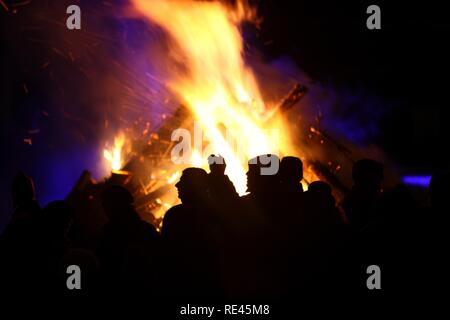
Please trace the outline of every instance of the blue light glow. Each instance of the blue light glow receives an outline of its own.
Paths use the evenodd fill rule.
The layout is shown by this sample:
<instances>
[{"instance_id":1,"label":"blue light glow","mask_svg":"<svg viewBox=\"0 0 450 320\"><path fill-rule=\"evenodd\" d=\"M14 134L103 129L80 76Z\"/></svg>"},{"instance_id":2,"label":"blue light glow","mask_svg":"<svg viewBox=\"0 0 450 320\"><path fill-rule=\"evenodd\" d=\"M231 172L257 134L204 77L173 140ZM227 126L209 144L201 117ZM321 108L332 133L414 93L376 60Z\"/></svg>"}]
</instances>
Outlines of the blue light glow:
<instances>
[{"instance_id":1,"label":"blue light glow","mask_svg":"<svg viewBox=\"0 0 450 320\"><path fill-rule=\"evenodd\" d=\"M404 176L402 180L403 182L404 183L408 185L424 187L428 187L431 179L431 176Z\"/></svg>"}]
</instances>

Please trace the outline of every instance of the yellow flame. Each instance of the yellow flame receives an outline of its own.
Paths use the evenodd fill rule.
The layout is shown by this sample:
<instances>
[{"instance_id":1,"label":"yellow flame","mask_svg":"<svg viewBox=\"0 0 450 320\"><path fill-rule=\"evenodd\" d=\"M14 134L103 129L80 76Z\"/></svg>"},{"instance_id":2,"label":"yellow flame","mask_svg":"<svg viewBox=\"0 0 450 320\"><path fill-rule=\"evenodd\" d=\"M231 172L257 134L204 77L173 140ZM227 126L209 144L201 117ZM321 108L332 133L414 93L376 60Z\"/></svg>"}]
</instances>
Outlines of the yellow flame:
<instances>
[{"instance_id":1,"label":"yellow flame","mask_svg":"<svg viewBox=\"0 0 450 320\"><path fill-rule=\"evenodd\" d=\"M170 184L172 184L176 182L177 180L181 175L182 174L178 171L175 172L167 178L167 182Z\"/></svg>"},{"instance_id":2,"label":"yellow flame","mask_svg":"<svg viewBox=\"0 0 450 320\"><path fill-rule=\"evenodd\" d=\"M243 20L255 19L255 11L247 6L246 2L238 1L235 7L230 7L221 2L184 0L173 1L167 0L132 0L137 11L167 32L173 40L168 56L176 60L184 69L171 75L168 83L170 87L190 108L197 121L199 121L210 144L208 151L220 154L227 160L227 173L240 195L246 192L246 181L245 170L248 159L262 154L287 152L288 145L280 141L281 137L272 130L282 130L283 124L281 119L266 120L272 111L263 101L255 76L243 59L243 40L239 27ZM203 159L209 155L197 153L192 155L195 164L205 166ZM224 127L228 132L228 137L223 131Z\"/></svg>"},{"instance_id":3,"label":"yellow flame","mask_svg":"<svg viewBox=\"0 0 450 320\"><path fill-rule=\"evenodd\" d=\"M125 143L125 136L123 132L121 132L115 137L114 142L114 146L112 150L104 149L103 153L104 157L109 163L111 167L112 170L118 170L122 169L123 163L122 154L122 150Z\"/></svg>"}]
</instances>

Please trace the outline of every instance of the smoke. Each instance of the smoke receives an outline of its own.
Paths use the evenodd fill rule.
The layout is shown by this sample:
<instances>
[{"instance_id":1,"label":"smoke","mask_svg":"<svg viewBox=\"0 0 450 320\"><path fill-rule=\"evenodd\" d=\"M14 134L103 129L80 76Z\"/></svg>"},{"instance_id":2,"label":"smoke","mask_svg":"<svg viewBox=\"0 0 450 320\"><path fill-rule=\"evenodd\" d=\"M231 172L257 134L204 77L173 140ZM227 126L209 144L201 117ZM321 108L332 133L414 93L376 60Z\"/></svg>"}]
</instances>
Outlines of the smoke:
<instances>
[{"instance_id":1,"label":"smoke","mask_svg":"<svg viewBox=\"0 0 450 320\"><path fill-rule=\"evenodd\" d=\"M312 78L298 67L292 59L286 56L280 57L272 61L265 61L258 53L251 51L248 59L257 74L266 99L275 103L288 93L297 82L308 88L308 93L296 108L296 112L309 124L317 126L334 136L350 142L361 148L376 143L380 133L379 122L382 118L391 108L391 104L378 96L376 92L371 92L362 86L358 87L353 87L326 82L319 82Z\"/></svg>"}]
</instances>

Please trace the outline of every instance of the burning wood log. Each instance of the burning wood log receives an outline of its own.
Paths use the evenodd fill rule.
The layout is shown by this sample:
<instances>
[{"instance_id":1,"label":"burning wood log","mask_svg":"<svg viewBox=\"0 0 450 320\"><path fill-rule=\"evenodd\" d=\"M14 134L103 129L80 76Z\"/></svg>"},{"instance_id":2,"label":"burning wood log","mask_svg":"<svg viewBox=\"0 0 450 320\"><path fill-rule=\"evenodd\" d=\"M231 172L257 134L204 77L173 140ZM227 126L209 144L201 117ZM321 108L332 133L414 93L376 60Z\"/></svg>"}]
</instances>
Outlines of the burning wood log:
<instances>
[{"instance_id":1,"label":"burning wood log","mask_svg":"<svg viewBox=\"0 0 450 320\"><path fill-rule=\"evenodd\" d=\"M151 143L146 145L142 150L138 151L137 155L133 157L123 166L123 170L134 172L139 165L141 157L145 159L152 159L157 160L154 162L160 162L163 160L167 160L173 145L171 138L172 132L176 129L181 127L183 122L190 116L188 110L185 106L181 105L170 118L166 120L163 124L157 131L153 133Z\"/></svg>"},{"instance_id":2,"label":"burning wood log","mask_svg":"<svg viewBox=\"0 0 450 320\"><path fill-rule=\"evenodd\" d=\"M337 198L342 198L344 194L348 193L349 189L328 169L328 167L317 160L311 160L313 161L308 161L308 163L307 164L311 166L318 176L325 181L327 181L333 188L338 194L340 196Z\"/></svg>"},{"instance_id":3,"label":"burning wood log","mask_svg":"<svg viewBox=\"0 0 450 320\"><path fill-rule=\"evenodd\" d=\"M289 110L295 105L305 96L308 91L307 87L297 83L291 91L282 101L278 107L279 111L283 113Z\"/></svg>"},{"instance_id":4,"label":"burning wood log","mask_svg":"<svg viewBox=\"0 0 450 320\"><path fill-rule=\"evenodd\" d=\"M170 160L170 153L174 143L171 139L172 132L176 129L180 128L191 116L189 109L182 104L171 117L166 120L158 130L152 134L152 140L123 166L122 171L133 174L133 179L139 180L139 183L128 183L130 179L129 175L121 177L127 180L127 186L134 194L140 196L136 200L136 204L141 208L154 201L167 191L170 186L160 186L162 185L152 187L149 194L140 192L138 190L143 184L148 185L151 181L152 172L157 168L165 167L163 164ZM296 105L304 96L307 92L307 87L297 83L294 87L279 104L276 112L286 112ZM120 184L126 181L119 181L118 177L123 175L114 174L108 179L108 183L116 182Z\"/></svg>"},{"instance_id":5,"label":"burning wood log","mask_svg":"<svg viewBox=\"0 0 450 320\"><path fill-rule=\"evenodd\" d=\"M168 184L165 185L148 194L144 196L143 196L135 201L135 206L138 211L143 210L144 207L150 203L157 200L159 198L166 194L172 186Z\"/></svg>"},{"instance_id":6,"label":"burning wood log","mask_svg":"<svg viewBox=\"0 0 450 320\"><path fill-rule=\"evenodd\" d=\"M353 162L353 158L351 156L352 154L350 150L341 143L335 139L331 137L328 133L317 128L313 126L310 127L310 132L320 137L329 142L336 147L338 151L345 155L346 158Z\"/></svg>"}]
</instances>

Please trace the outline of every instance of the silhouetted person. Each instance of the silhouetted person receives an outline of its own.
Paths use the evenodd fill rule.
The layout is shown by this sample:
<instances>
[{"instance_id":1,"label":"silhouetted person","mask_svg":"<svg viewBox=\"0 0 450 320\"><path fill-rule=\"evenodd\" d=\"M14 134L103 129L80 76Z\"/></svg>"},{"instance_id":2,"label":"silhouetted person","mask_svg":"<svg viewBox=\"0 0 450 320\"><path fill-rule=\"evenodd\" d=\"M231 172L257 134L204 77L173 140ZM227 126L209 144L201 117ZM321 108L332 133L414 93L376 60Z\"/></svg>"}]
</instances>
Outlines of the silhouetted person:
<instances>
[{"instance_id":1,"label":"silhouetted person","mask_svg":"<svg viewBox=\"0 0 450 320\"><path fill-rule=\"evenodd\" d=\"M239 197L233 184L227 175L225 175L226 163L224 158L220 156L211 155L208 159L210 169L210 173L208 175L208 184L209 206L213 211L222 227L227 230L226 232L229 237L233 231L233 224L237 222L233 214L229 213L236 210L238 205Z\"/></svg>"},{"instance_id":2,"label":"silhouetted person","mask_svg":"<svg viewBox=\"0 0 450 320\"><path fill-rule=\"evenodd\" d=\"M363 159L354 163L352 171L352 176L354 184L350 193L345 198L342 205L348 220L352 238L349 250L353 251L351 267L352 272L360 278L365 275L364 268L371 264L376 264L383 268L384 255L383 230L384 217L383 213L384 209L384 201L380 190L383 177L383 165L375 160L367 159ZM355 278L351 282L363 293L367 293L366 286Z\"/></svg>"},{"instance_id":3,"label":"silhouetted person","mask_svg":"<svg viewBox=\"0 0 450 320\"><path fill-rule=\"evenodd\" d=\"M285 156L287 157L283 157L280 163L280 174L279 172L281 185L283 192L293 192L300 193L304 191L300 182L303 178L303 164L301 160L297 157L289 156Z\"/></svg>"},{"instance_id":4,"label":"silhouetted person","mask_svg":"<svg viewBox=\"0 0 450 320\"><path fill-rule=\"evenodd\" d=\"M247 191L250 192L250 198L255 199L263 199L267 195L272 195L278 194L280 185L280 175L279 177L280 162L279 158L273 154L266 154L268 155L263 155L250 159L248 163L247 182Z\"/></svg>"},{"instance_id":5,"label":"silhouetted person","mask_svg":"<svg viewBox=\"0 0 450 320\"><path fill-rule=\"evenodd\" d=\"M115 290L135 290L137 289L146 290L146 294L150 296L157 291L155 279L158 272L157 261L159 257L159 250L158 235L154 227L141 219L134 208L134 199L130 192L122 186L117 186L113 185L104 190L102 197L103 208L110 221L104 226L104 234L99 251L99 257L103 266L106 278L106 282Z\"/></svg>"},{"instance_id":6,"label":"silhouetted person","mask_svg":"<svg viewBox=\"0 0 450 320\"><path fill-rule=\"evenodd\" d=\"M364 159L356 162L353 167L352 176L354 184L350 194L344 199L343 206L351 227L355 230L361 230L374 227L379 223L381 202L380 188L383 177L383 165L375 160L368 159Z\"/></svg>"},{"instance_id":7,"label":"silhouetted person","mask_svg":"<svg viewBox=\"0 0 450 320\"><path fill-rule=\"evenodd\" d=\"M289 293L297 292L301 289L297 280L300 267L302 262L300 256L302 236L304 232L302 228L304 224L305 208L304 195L301 181L303 178L303 166L302 162L299 158L291 156L282 157L279 170L279 188L278 195L273 205L274 217L272 224L272 232L277 236L274 240L276 243L274 259L278 261L278 273L280 274L283 293L284 296L288 296L291 286L293 290Z\"/></svg>"},{"instance_id":8,"label":"silhouetted person","mask_svg":"<svg viewBox=\"0 0 450 320\"><path fill-rule=\"evenodd\" d=\"M238 244L237 232L240 222L237 212L239 205L239 196L233 184L225 173L226 165L225 159L219 155L210 155L208 158L210 172L208 176L209 202L211 210L211 214L215 215L217 219L217 224L220 228L217 233L217 248L219 267L219 272L221 287L227 287L231 276L230 271L234 262L234 249Z\"/></svg>"},{"instance_id":9,"label":"silhouetted person","mask_svg":"<svg viewBox=\"0 0 450 320\"><path fill-rule=\"evenodd\" d=\"M72 225L70 229L70 235L73 246L77 247L81 247L92 250L97 250L103 231L103 229L108 220L103 209L101 198L102 188L99 188L99 184L95 183L89 171L84 170L66 199L76 214L75 214ZM112 184L111 183L108 179L108 184Z\"/></svg>"},{"instance_id":10,"label":"silhouetted person","mask_svg":"<svg viewBox=\"0 0 450 320\"><path fill-rule=\"evenodd\" d=\"M210 172L208 175L208 179L209 191L210 197L214 204L227 204L228 200L231 204L238 199L238 195L233 184L225 173L226 165L225 159L220 156L212 155L208 157L208 161Z\"/></svg>"},{"instance_id":11,"label":"silhouetted person","mask_svg":"<svg viewBox=\"0 0 450 320\"><path fill-rule=\"evenodd\" d=\"M47 285L52 290L60 289L65 287L65 281L59 281L57 275L61 273L60 266L61 260L63 256L69 248L70 244L69 233L69 229L73 219L74 214L68 203L65 201L54 201L47 204L43 211L43 216L42 231L43 237L41 262L39 263L45 264L45 274Z\"/></svg>"},{"instance_id":12,"label":"silhouetted person","mask_svg":"<svg viewBox=\"0 0 450 320\"><path fill-rule=\"evenodd\" d=\"M305 197L301 183L303 176L303 162L297 157L287 156L282 158L280 165L279 175L280 177L280 195L281 203L278 204L281 213L278 220L281 228L280 232L282 237L285 237L286 244L284 248L291 251L298 250L294 247L298 244L298 237L301 232L300 232L299 228L304 224L303 220L305 216Z\"/></svg>"},{"instance_id":13,"label":"silhouetted person","mask_svg":"<svg viewBox=\"0 0 450 320\"><path fill-rule=\"evenodd\" d=\"M308 190L305 194L306 209L302 221L303 225L300 225L301 235L298 240L304 244L301 245L302 253L302 257L301 267L306 277L302 281L304 286L309 290L313 291L319 295L326 291L331 294L334 289L338 291L347 286L344 272L346 268L343 263L347 259L344 255L344 250L347 238L345 226L340 212L336 206L336 202L332 192L332 188L328 183L321 181L314 181L308 186Z\"/></svg>"},{"instance_id":14,"label":"silhouetted person","mask_svg":"<svg viewBox=\"0 0 450 320\"><path fill-rule=\"evenodd\" d=\"M274 209L278 208L280 200L280 178L279 174L280 162L278 157L273 154L268 154L253 158L248 161L247 182L247 190L249 193L241 198L241 204L249 217L253 223L266 223L270 224L272 219L279 219L275 215Z\"/></svg>"},{"instance_id":15,"label":"silhouetted person","mask_svg":"<svg viewBox=\"0 0 450 320\"><path fill-rule=\"evenodd\" d=\"M74 214L72 209L67 202L63 200L53 201L46 205L43 211L43 231L45 231L45 240L54 245L58 245L62 247L69 245L70 240L68 237L69 229L73 220ZM59 250L59 247L54 249Z\"/></svg>"},{"instance_id":16,"label":"silhouetted person","mask_svg":"<svg viewBox=\"0 0 450 320\"><path fill-rule=\"evenodd\" d=\"M429 236L430 239L434 239L434 245L436 248L442 246L442 244L448 242L448 234L447 229L450 210L450 172L444 172L435 173L430 180L429 189L429 196L430 206L425 215L421 220L421 226Z\"/></svg>"},{"instance_id":17,"label":"silhouetted person","mask_svg":"<svg viewBox=\"0 0 450 320\"><path fill-rule=\"evenodd\" d=\"M308 192L315 194L321 195L327 197L332 197L332 190L331 186L327 183L323 181L315 181L308 185ZM332 200L330 198L329 200L333 201L332 205L336 204L335 203L334 197Z\"/></svg>"},{"instance_id":18,"label":"silhouetted person","mask_svg":"<svg viewBox=\"0 0 450 320\"><path fill-rule=\"evenodd\" d=\"M430 203L432 210L435 215L444 215L450 212L450 172L442 172L433 175L430 181L429 190ZM444 218L442 217L434 217L437 218Z\"/></svg>"},{"instance_id":19,"label":"silhouetted person","mask_svg":"<svg viewBox=\"0 0 450 320\"><path fill-rule=\"evenodd\" d=\"M27 177L23 172L19 172L14 179L12 185L12 199L14 210L11 221L10 222L9 227L13 228L27 225L36 223L41 217L41 209L35 197L35 193L34 184L31 178Z\"/></svg>"},{"instance_id":20,"label":"silhouetted person","mask_svg":"<svg viewBox=\"0 0 450 320\"><path fill-rule=\"evenodd\" d=\"M14 179L12 185L12 198L14 209L10 222L6 228L1 238L1 248L2 264L2 268L3 288L9 287L9 289L18 291L27 290L31 291L39 289L39 278L32 274L29 268L34 265L39 259L39 252L43 234L41 229L42 219L42 213L39 205L35 197L35 191L32 179L27 176L22 172L19 172Z\"/></svg>"},{"instance_id":21,"label":"silhouetted person","mask_svg":"<svg viewBox=\"0 0 450 320\"><path fill-rule=\"evenodd\" d=\"M208 174L201 168L188 168L183 171L180 181L176 185L179 197L182 203L169 209L164 217L162 229L162 237L164 245L164 254L166 258L164 286L168 290L167 295L180 298L193 297L214 297L217 293L218 282L216 240L218 229L214 215L208 205Z\"/></svg>"},{"instance_id":22,"label":"silhouetted person","mask_svg":"<svg viewBox=\"0 0 450 320\"><path fill-rule=\"evenodd\" d=\"M431 178L428 190L429 200L429 206L420 217L416 231L415 239L418 239L415 249L415 270L423 270L420 274L424 277L417 277L417 272L414 276L422 281L416 285L422 290L426 292L431 292L438 289L442 284L445 278L449 268L448 257L448 244L450 240L448 229L448 225L450 209L450 171L441 171L433 174Z\"/></svg>"},{"instance_id":23,"label":"silhouetted person","mask_svg":"<svg viewBox=\"0 0 450 320\"><path fill-rule=\"evenodd\" d=\"M257 220L253 222L259 223L257 222L269 223L274 219L280 218L273 209L279 209L281 192L280 187L280 178L279 174L280 162L278 157L273 154L269 154L265 155L262 155L249 160L248 164L247 181L247 190L249 193L241 198L241 204L243 208L252 218Z\"/></svg>"},{"instance_id":24,"label":"silhouetted person","mask_svg":"<svg viewBox=\"0 0 450 320\"><path fill-rule=\"evenodd\" d=\"M390 272L385 277L385 283L393 290L403 290L411 285L410 279L418 277L414 273L418 270L425 270L419 267L405 270L404 265L417 265L418 261L422 259L421 251L424 247L424 240L428 241L429 237L424 235L425 223L420 215L418 206L407 186L403 184L398 184L391 190L385 192L383 210L383 223L380 227L381 236L376 238L381 248L379 251L372 254L374 258L379 256L383 259L379 259ZM411 288L415 287L420 283L416 282ZM425 250L429 251L431 247L427 246Z\"/></svg>"},{"instance_id":25,"label":"silhouetted person","mask_svg":"<svg viewBox=\"0 0 450 320\"><path fill-rule=\"evenodd\" d=\"M283 218L280 196L279 168L280 162L278 157L273 154L267 154L250 159L248 163L247 182L247 190L249 194L241 197L239 217L239 247L236 251L237 260L240 268L236 270L235 285L235 291L239 298L274 298L279 296L279 286L278 271L279 261L277 261L279 245L277 237L279 229L276 225L278 220Z\"/></svg>"},{"instance_id":26,"label":"silhouetted person","mask_svg":"<svg viewBox=\"0 0 450 320\"><path fill-rule=\"evenodd\" d=\"M386 193L384 200L384 219L387 229L391 229L391 233L401 234L402 229L409 229L417 222L418 214L418 206L413 196L405 184L398 184L393 189ZM399 232L393 229L400 229Z\"/></svg>"},{"instance_id":27,"label":"silhouetted person","mask_svg":"<svg viewBox=\"0 0 450 320\"><path fill-rule=\"evenodd\" d=\"M318 223L324 225L330 225L334 226L344 224L339 211L336 206L336 201L332 193L332 188L328 183L321 181L313 181L308 187L307 198L309 209L314 212L310 212L311 218L315 220L317 224Z\"/></svg>"}]
</instances>

